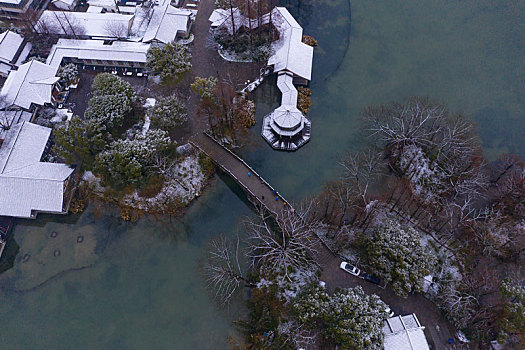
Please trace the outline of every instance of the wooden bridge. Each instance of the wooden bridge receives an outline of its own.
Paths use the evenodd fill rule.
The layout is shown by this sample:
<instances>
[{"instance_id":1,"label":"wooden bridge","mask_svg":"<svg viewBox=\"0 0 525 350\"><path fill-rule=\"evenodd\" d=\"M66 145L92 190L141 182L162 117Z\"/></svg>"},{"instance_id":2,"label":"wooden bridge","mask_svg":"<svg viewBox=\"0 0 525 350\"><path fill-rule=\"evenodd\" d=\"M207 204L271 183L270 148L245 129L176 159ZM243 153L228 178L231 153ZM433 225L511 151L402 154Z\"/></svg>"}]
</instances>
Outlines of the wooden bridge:
<instances>
[{"instance_id":1,"label":"wooden bridge","mask_svg":"<svg viewBox=\"0 0 525 350\"><path fill-rule=\"evenodd\" d=\"M243 160L225 147L208 133L193 135L189 142L210 158L219 167L241 186L251 203L258 207L262 207L275 215L284 209L292 209L289 203L267 182Z\"/></svg>"}]
</instances>

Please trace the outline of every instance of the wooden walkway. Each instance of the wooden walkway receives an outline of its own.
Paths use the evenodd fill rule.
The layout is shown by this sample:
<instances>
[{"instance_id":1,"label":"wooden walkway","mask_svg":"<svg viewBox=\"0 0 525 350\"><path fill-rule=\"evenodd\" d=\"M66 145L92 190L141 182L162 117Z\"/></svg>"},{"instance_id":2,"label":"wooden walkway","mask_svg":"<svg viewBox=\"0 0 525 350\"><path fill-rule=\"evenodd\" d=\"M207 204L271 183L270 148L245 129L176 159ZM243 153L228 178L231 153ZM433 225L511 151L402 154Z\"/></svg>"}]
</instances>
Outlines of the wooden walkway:
<instances>
[{"instance_id":1,"label":"wooden walkway","mask_svg":"<svg viewBox=\"0 0 525 350\"><path fill-rule=\"evenodd\" d=\"M283 196L279 193L243 160L206 133L194 135L190 139L190 143L213 160L216 165L218 166L240 185L254 205L261 206L275 215L284 209L291 209L290 205Z\"/></svg>"}]
</instances>

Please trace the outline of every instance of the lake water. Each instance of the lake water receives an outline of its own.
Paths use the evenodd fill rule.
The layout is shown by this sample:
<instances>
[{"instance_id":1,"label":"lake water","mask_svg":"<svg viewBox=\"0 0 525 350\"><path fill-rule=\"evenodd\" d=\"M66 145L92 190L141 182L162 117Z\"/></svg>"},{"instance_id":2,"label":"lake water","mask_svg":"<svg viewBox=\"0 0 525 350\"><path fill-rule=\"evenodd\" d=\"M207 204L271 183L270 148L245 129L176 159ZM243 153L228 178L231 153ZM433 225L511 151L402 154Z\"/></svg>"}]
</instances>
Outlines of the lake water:
<instances>
[{"instance_id":1,"label":"lake water","mask_svg":"<svg viewBox=\"0 0 525 350\"><path fill-rule=\"evenodd\" d=\"M258 123L250 135L252 143L241 155L289 200L298 200L320 190L324 181L338 175L337 160L344 149L357 149L360 143L359 114L369 104L379 104L416 95L428 95L473 118L478 124L487 156L491 158L503 152L514 152L525 156L525 124L522 119L525 108L525 1L454 1L318 0L281 0L305 28L305 33L314 36L320 44L315 53L312 84L312 108L309 114L313 127L311 142L294 154L273 152L259 136L260 118L278 104L279 94L271 78L256 91ZM233 235L243 217L251 213L239 190L222 176L214 179L205 194L189 208L184 216L171 222L159 223L152 219L143 219L136 223L125 223L99 208L91 208L83 214L64 217L43 216L15 227L15 239L20 248L13 268L0 276L0 348L5 349L145 349L226 349L228 335L235 335L230 323L244 314L240 302L225 310L216 310L199 271L209 238L220 233Z\"/></svg>"}]
</instances>

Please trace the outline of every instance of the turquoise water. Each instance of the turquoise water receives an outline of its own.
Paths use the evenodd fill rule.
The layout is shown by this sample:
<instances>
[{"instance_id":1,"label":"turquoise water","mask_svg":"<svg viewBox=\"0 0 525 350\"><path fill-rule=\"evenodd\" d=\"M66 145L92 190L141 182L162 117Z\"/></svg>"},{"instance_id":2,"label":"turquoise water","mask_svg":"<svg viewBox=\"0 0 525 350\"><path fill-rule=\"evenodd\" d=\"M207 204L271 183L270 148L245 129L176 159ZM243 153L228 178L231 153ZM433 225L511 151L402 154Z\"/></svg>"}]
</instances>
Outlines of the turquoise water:
<instances>
[{"instance_id":1,"label":"turquoise water","mask_svg":"<svg viewBox=\"0 0 525 350\"><path fill-rule=\"evenodd\" d=\"M312 87L312 108L309 115L313 123L312 141L294 154L273 152L259 136L260 122L251 133L251 145L242 152L246 160L290 200L298 200L319 191L324 181L338 175L337 160L344 150L358 148L363 142L359 129L359 113L370 104L379 104L416 95L428 95L473 118L478 124L487 156L492 158L503 152L525 153L523 113L525 109L525 3L521 1L429 1L421 0L385 1L302 0L299 7L297 1L287 0L290 10L304 26L306 34L312 35L321 43L315 52ZM227 347L227 336L234 334L230 322L243 314L238 303L226 310L216 310L200 276L199 265L205 254L205 245L209 238L221 232L233 234L243 216L250 213L250 209L221 177L215 179L205 195L189 208L185 216L170 223L158 223L148 218L131 225L111 216L95 216L92 209L79 216L45 218L16 228L15 238L20 247L14 268L0 277L0 315L3 325L0 329L0 343L3 349L34 348L40 349L93 348L223 349ZM279 95L271 78L256 91L257 115L260 119L278 104ZM53 256L58 241L62 246L60 257ZM80 235L86 239L79 245L75 239ZM59 234L54 240L48 237L54 231ZM23 257L29 253L31 257L24 264ZM64 274L59 273L66 269L74 269Z\"/></svg>"}]
</instances>

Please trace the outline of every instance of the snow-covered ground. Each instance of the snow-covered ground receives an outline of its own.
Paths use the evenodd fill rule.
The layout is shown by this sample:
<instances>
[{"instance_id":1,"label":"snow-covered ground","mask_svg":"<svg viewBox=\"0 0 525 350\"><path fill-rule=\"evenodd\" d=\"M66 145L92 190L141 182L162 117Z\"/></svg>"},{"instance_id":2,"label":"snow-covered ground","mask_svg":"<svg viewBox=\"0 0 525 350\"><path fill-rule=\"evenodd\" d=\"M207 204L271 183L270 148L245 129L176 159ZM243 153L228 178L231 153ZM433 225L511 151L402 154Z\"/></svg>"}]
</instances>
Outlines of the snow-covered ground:
<instances>
[{"instance_id":1,"label":"snow-covered ground","mask_svg":"<svg viewBox=\"0 0 525 350\"><path fill-rule=\"evenodd\" d=\"M414 145L409 145L404 147L399 160L399 165L409 177L415 193L421 198L428 202L432 201L436 195L430 188L436 189L442 183L444 176L440 169L432 165L430 161L421 148Z\"/></svg>"}]
</instances>

